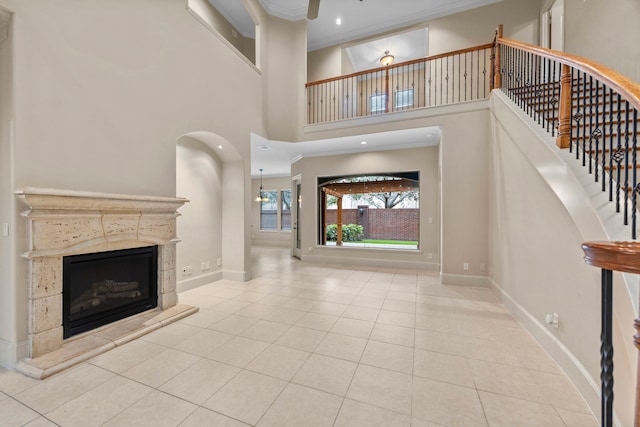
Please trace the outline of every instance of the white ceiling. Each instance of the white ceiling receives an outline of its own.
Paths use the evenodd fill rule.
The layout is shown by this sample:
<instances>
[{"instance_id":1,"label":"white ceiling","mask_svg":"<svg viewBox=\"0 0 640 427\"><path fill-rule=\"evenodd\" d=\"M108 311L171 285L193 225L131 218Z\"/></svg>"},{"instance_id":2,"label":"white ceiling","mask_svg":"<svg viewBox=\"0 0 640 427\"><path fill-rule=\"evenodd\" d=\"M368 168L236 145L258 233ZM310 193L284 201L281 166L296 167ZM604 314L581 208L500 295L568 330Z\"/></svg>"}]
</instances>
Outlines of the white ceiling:
<instances>
[{"instance_id":1,"label":"white ceiling","mask_svg":"<svg viewBox=\"0 0 640 427\"><path fill-rule=\"evenodd\" d=\"M349 58L355 72L376 68L381 66L380 59L385 51L389 51L394 57L394 62L398 63L426 57L428 56L428 27L421 28L385 37L346 47L345 50Z\"/></svg>"},{"instance_id":2,"label":"white ceiling","mask_svg":"<svg viewBox=\"0 0 640 427\"><path fill-rule=\"evenodd\" d=\"M500 0L332 0L320 0L318 19L308 21L308 50L310 51L379 34L466 10L501 1ZM244 36L254 36L254 24L245 9L241 0L209 0ZM259 0L264 9L271 15L295 22L306 18L308 0ZM341 25L336 25L336 18L341 18Z\"/></svg>"},{"instance_id":3,"label":"white ceiling","mask_svg":"<svg viewBox=\"0 0 640 427\"><path fill-rule=\"evenodd\" d=\"M313 157L366 152L433 146L438 145L440 138L440 129L436 127L426 127L385 132L294 143L278 141L270 141L252 133L251 150L252 163L251 171L252 177L258 177L262 168L264 177L279 176L289 176L291 163L303 157ZM367 144L362 144L363 140Z\"/></svg>"},{"instance_id":4,"label":"white ceiling","mask_svg":"<svg viewBox=\"0 0 640 427\"><path fill-rule=\"evenodd\" d=\"M307 49L311 51L338 44L353 42L359 39L372 37L377 34L388 33L383 37L359 44L355 43L345 48L356 71L380 66L379 59L387 49L396 57L395 63L428 56L428 27L393 34L402 28L466 10L501 1L495 0L320 0L318 19L308 21ZM324 140L293 143L267 140L252 134L252 177L258 177L262 167L265 176L289 176L291 162L301 157L308 157L435 145L439 144L440 134L439 128L421 128ZM242 0L209 0L213 5L244 37L255 37L254 24L244 7ZM306 19L308 0L259 0L264 9L270 14L293 22ZM341 25L336 24L337 17L341 19ZM361 141L367 141L367 145L361 145Z\"/></svg>"}]
</instances>

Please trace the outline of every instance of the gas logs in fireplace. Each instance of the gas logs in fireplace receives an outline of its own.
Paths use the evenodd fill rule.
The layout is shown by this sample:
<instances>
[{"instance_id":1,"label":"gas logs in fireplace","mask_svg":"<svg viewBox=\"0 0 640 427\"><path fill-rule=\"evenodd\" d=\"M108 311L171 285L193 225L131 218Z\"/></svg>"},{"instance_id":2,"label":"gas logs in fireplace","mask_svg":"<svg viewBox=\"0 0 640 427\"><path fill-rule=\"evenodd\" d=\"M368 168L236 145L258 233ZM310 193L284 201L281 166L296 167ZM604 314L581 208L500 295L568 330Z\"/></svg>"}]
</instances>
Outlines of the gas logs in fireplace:
<instances>
[{"instance_id":1,"label":"gas logs in fireplace","mask_svg":"<svg viewBox=\"0 0 640 427\"><path fill-rule=\"evenodd\" d=\"M65 338L147 310L157 306L157 246L69 256L63 257L63 329Z\"/></svg>"}]
</instances>

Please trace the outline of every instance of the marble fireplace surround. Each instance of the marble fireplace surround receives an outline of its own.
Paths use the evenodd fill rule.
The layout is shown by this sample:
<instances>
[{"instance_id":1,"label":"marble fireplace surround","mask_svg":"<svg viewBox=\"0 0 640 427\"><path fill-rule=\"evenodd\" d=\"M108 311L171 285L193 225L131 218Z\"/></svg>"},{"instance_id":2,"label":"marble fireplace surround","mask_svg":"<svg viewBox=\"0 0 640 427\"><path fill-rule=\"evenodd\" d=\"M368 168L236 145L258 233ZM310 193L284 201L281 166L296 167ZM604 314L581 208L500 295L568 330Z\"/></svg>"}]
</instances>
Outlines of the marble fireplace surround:
<instances>
[{"instance_id":1,"label":"marble fireplace surround","mask_svg":"<svg viewBox=\"0 0 640 427\"><path fill-rule=\"evenodd\" d=\"M28 310L29 322L28 337L29 357L19 362L16 369L33 378L44 378L198 311L194 307L177 304L176 281L176 229L177 209L189 200L182 198L125 195L36 188L25 188L16 194L25 209L28 250L22 254L28 261ZM64 256L142 247L158 244L158 307L67 339L63 339L62 317L62 261Z\"/></svg>"}]
</instances>

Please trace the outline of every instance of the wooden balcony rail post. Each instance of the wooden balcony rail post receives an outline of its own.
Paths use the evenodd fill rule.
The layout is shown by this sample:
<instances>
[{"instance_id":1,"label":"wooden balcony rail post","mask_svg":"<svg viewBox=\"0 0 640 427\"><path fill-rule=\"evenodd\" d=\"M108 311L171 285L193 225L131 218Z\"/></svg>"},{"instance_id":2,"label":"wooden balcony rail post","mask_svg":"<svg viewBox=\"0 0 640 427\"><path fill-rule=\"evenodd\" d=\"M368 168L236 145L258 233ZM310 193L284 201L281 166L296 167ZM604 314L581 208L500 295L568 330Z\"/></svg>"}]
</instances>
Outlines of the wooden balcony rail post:
<instances>
[{"instance_id":1,"label":"wooden balcony rail post","mask_svg":"<svg viewBox=\"0 0 640 427\"><path fill-rule=\"evenodd\" d=\"M501 23L497 28L494 43L494 58L493 65L494 69L493 74L492 89L501 89L501 57L500 46L498 40L503 37L503 26Z\"/></svg>"},{"instance_id":2,"label":"wooden balcony rail post","mask_svg":"<svg viewBox=\"0 0 640 427\"><path fill-rule=\"evenodd\" d=\"M343 199L341 194L337 199L337 238L336 245L338 246L342 246L343 242L342 233L343 223L342 225L343 218L342 201Z\"/></svg>"},{"instance_id":3,"label":"wooden balcony rail post","mask_svg":"<svg viewBox=\"0 0 640 427\"><path fill-rule=\"evenodd\" d=\"M561 74L561 83L560 94L558 132L556 141L556 145L560 148L569 148L571 140L571 128L572 122L571 113L572 103L571 98L572 94L571 73L571 66L562 63Z\"/></svg>"},{"instance_id":4,"label":"wooden balcony rail post","mask_svg":"<svg viewBox=\"0 0 640 427\"><path fill-rule=\"evenodd\" d=\"M619 271L629 273L640 274L640 242L585 242L582 246L585 256L585 263L602 269L602 303L601 360L601 426L606 427L613 427L613 356L612 333L612 271ZM638 386L638 379L636 379L635 414L634 426L640 426L640 396ZM640 351L640 319L636 319L634 325L639 333L634 336L634 344ZM638 363L640 367L640 357Z\"/></svg>"},{"instance_id":5,"label":"wooden balcony rail post","mask_svg":"<svg viewBox=\"0 0 640 427\"><path fill-rule=\"evenodd\" d=\"M325 189L321 192L321 210L323 218L322 219L322 228L321 243L322 245L326 245L326 238L327 216L327 195Z\"/></svg>"}]
</instances>

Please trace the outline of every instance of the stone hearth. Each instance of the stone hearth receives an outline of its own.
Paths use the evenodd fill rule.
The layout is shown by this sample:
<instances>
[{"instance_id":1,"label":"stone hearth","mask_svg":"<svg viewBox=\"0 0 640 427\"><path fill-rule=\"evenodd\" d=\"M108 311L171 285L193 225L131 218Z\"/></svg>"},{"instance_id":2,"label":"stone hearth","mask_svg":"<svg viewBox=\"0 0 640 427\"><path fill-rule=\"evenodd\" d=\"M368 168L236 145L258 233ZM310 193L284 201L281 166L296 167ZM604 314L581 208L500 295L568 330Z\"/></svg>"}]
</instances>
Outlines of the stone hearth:
<instances>
[{"instance_id":1,"label":"stone hearth","mask_svg":"<svg viewBox=\"0 0 640 427\"><path fill-rule=\"evenodd\" d=\"M177 305L176 280L176 227L177 209L189 200L181 198L96 193L33 188L26 188L16 194L27 208L23 214L27 219L28 250L23 254L29 265L28 301L29 323L28 337L29 357L19 363L17 368L29 376L43 378L65 368L151 331L196 311L193 307ZM64 256L142 247L158 244L158 308L67 339L63 339L62 317L62 261Z\"/></svg>"}]
</instances>

